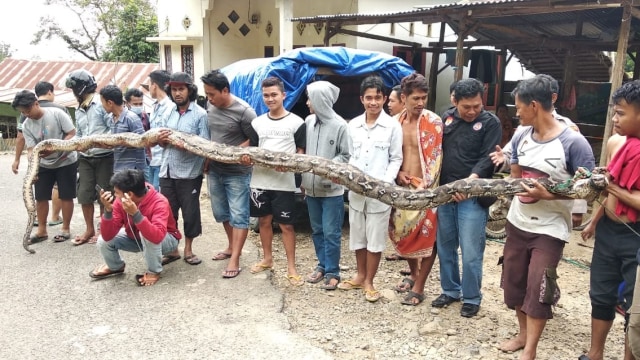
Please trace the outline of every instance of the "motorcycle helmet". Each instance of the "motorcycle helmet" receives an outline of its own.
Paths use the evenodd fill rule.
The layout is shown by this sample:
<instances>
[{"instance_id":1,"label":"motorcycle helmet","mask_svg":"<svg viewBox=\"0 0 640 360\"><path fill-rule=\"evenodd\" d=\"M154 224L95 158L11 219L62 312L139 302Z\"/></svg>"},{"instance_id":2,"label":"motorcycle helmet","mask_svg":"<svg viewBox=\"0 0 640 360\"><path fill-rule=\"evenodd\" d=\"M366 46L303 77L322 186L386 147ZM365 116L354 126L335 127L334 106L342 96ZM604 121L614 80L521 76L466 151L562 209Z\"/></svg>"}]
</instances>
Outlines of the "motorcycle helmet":
<instances>
[{"instance_id":1,"label":"motorcycle helmet","mask_svg":"<svg viewBox=\"0 0 640 360\"><path fill-rule=\"evenodd\" d=\"M73 92L76 97L82 97L83 95L95 92L97 85L95 78L91 73L83 69L78 69L80 70L75 70L70 73L67 78L65 84L67 88L71 88Z\"/></svg>"}]
</instances>

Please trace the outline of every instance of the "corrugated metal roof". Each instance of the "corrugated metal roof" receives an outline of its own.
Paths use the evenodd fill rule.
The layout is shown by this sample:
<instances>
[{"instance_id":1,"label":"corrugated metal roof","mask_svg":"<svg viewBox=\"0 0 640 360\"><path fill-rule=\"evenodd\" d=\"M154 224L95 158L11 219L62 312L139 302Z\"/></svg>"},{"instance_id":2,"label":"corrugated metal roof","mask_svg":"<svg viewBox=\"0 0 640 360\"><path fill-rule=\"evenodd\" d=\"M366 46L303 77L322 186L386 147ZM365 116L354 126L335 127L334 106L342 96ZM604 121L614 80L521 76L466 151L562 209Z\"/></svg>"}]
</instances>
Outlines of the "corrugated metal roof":
<instances>
[{"instance_id":1,"label":"corrugated metal roof","mask_svg":"<svg viewBox=\"0 0 640 360\"><path fill-rule=\"evenodd\" d=\"M527 2L533 0L498 0L472 1L464 0L455 3L435 5L413 6L418 9L397 12L377 13L363 13L343 14L321 15L306 17L291 18L291 22L300 21L304 22L313 21L340 21L367 18L375 18L390 19L396 17L402 17L408 15L419 15L429 11L441 9L466 8L472 8L476 6L482 6L499 4L518 3Z\"/></svg>"},{"instance_id":2,"label":"corrugated metal roof","mask_svg":"<svg viewBox=\"0 0 640 360\"><path fill-rule=\"evenodd\" d=\"M85 69L94 75L98 84L98 90L109 84L114 84L122 89L139 88L145 95L145 105L150 106L153 101L146 90L139 85L147 82L149 73L160 68L160 64L138 63L85 62L77 61L34 61L6 58L0 64L0 102L11 103L16 93L24 89L33 90L37 82L44 80L53 84L55 89L56 102L67 107L77 107L77 102L71 90L65 87L66 76L72 71L78 69Z\"/></svg>"}]
</instances>

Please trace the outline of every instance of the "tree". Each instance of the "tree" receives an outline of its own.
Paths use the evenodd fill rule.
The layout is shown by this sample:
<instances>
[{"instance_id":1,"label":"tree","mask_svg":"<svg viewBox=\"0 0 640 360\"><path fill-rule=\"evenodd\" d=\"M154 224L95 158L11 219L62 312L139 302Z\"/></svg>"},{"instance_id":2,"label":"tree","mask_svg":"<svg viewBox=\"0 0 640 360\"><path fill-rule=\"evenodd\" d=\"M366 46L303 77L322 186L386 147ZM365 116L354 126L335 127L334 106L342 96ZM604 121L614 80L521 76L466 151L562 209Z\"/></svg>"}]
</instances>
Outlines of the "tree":
<instances>
[{"instance_id":1,"label":"tree","mask_svg":"<svg viewBox=\"0 0 640 360\"><path fill-rule=\"evenodd\" d=\"M4 60L6 58L11 56L12 55L12 51L11 46L10 44L4 42L0 42L0 62Z\"/></svg>"},{"instance_id":2,"label":"tree","mask_svg":"<svg viewBox=\"0 0 640 360\"><path fill-rule=\"evenodd\" d=\"M56 37L62 39L70 49L81 54L89 60L157 62L158 56L158 50L157 45L147 44L143 47L141 56L121 58L125 54L131 55L121 49L128 48L133 44L140 46L139 38L143 41L146 36L152 36L157 34L157 20L154 7L150 4L150 0L45 0L45 5L60 5L71 11L75 15L78 25L70 31L62 27L58 21L49 16L41 17L42 29L35 33L32 44L38 44L42 41ZM133 35L137 40L128 39ZM136 29L135 33L131 33L132 29Z\"/></svg>"},{"instance_id":3,"label":"tree","mask_svg":"<svg viewBox=\"0 0 640 360\"><path fill-rule=\"evenodd\" d=\"M116 26L116 31L113 37L107 45L108 50L104 52L102 59L106 61L135 62L152 62L154 63L159 61L159 49L157 43L150 43L146 41L147 37L156 35L158 32L158 26L157 17L153 9L145 9L139 6L136 1L128 0L124 8L119 15L119 20Z\"/></svg>"}]
</instances>

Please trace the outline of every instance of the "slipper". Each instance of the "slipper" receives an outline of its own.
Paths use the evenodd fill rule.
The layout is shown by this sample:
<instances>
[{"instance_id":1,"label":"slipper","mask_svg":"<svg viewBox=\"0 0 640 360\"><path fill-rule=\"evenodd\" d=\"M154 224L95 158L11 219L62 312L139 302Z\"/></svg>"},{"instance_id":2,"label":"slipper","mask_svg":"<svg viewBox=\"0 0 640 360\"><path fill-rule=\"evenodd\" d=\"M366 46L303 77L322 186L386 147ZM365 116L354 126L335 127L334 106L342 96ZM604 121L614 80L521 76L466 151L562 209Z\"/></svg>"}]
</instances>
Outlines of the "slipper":
<instances>
[{"instance_id":1,"label":"slipper","mask_svg":"<svg viewBox=\"0 0 640 360\"><path fill-rule=\"evenodd\" d=\"M326 279L323 285L320 286L321 289L330 291L332 290L336 290L340 282L338 278L331 277ZM331 284L331 280L336 278L337 282L335 284Z\"/></svg>"},{"instance_id":2,"label":"slipper","mask_svg":"<svg viewBox=\"0 0 640 360\"><path fill-rule=\"evenodd\" d=\"M401 304L406 305L412 306L416 306L420 304L424 301L425 297L425 295L414 292L410 290L407 294L405 298L401 301ZM417 302L414 302L413 299L417 299Z\"/></svg>"},{"instance_id":3,"label":"slipper","mask_svg":"<svg viewBox=\"0 0 640 360\"><path fill-rule=\"evenodd\" d=\"M55 235L53 239L53 241L57 243L62 242L63 242L70 239L71 235L70 233L60 233L56 235Z\"/></svg>"},{"instance_id":4,"label":"slipper","mask_svg":"<svg viewBox=\"0 0 640 360\"><path fill-rule=\"evenodd\" d=\"M236 269L225 269L222 276L223 278L228 279L234 278L238 276L241 273L242 269L240 268Z\"/></svg>"},{"instance_id":5,"label":"slipper","mask_svg":"<svg viewBox=\"0 0 640 360\"><path fill-rule=\"evenodd\" d=\"M163 266L178 260L182 258L181 257L180 255L166 255L162 257L162 259L161 263Z\"/></svg>"},{"instance_id":6,"label":"slipper","mask_svg":"<svg viewBox=\"0 0 640 360\"><path fill-rule=\"evenodd\" d=\"M160 279L160 275L146 272L144 273L146 274L140 275L139 274L135 276L136 281L139 286L151 286L156 284L159 280ZM150 276L155 274L155 277Z\"/></svg>"},{"instance_id":7,"label":"slipper","mask_svg":"<svg viewBox=\"0 0 640 360\"><path fill-rule=\"evenodd\" d=\"M184 257L184 261L191 265L197 265L201 263L202 261L194 254L190 254L192 255L186 256Z\"/></svg>"},{"instance_id":8,"label":"slipper","mask_svg":"<svg viewBox=\"0 0 640 360\"><path fill-rule=\"evenodd\" d=\"M590 358L585 354L581 355L578 359L579 360L590 360Z\"/></svg>"},{"instance_id":9,"label":"slipper","mask_svg":"<svg viewBox=\"0 0 640 360\"><path fill-rule=\"evenodd\" d=\"M394 288L395 291L400 293L404 293L411 290L415 284L415 281L408 277L406 277L400 282L402 283L397 284Z\"/></svg>"},{"instance_id":10,"label":"slipper","mask_svg":"<svg viewBox=\"0 0 640 360\"><path fill-rule=\"evenodd\" d=\"M218 252L213 258L212 256L212 260L218 261L219 260L225 260L230 258L231 256L231 254L222 252Z\"/></svg>"},{"instance_id":11,"label":"slipper","mask_svg":"<svg viewBox=\"0 0 640 360\"><path fill-rule=\"evenodd\" d=\"M301 275L287 275L287 279L292 286L300 286L304 285L305 281L303 279Z\"/></svg>"},{"instance_id":12,"label":"slipper","mask_svg":"<svg viewBox=\"0 0 640 360\"><path fill-rule=\"evenodd\" d=\"M29 244L33 244L38 243L44 241L48 239L48 235L38 236L39 235L34 235L30 237Z\"/></svg>"},{"instance_id":13,"label":"slipper","mask_svg":"<svg viewBox=\"0 0 640 360\"><path fill-rule=\"evenodd\" d=\"M61 218L60 220L54 221L50 221L48 222L48 226L54 226L59 225L63 223L63 221Z\"/></svg>"},{"instance_id":14,"label":"slipper","mask_svg":"<svg viewBox=\"0 0 640 360\"><path fill-rule=\"evenodd\" d=\"M405 258L400 255L396 253L393 253L393 254L386 256L385 255L385 260L388 261L395 261L406 260L406 258Z\"/></svg>"},{"instance_id":15,"label":"slipper","mask_svg":"<svg viewBox=\"0 0 640 360\"><path fill-rule=\"evenodd\" d=\"M323 280L324 276L324 274L321 270L317 269L307 276L306 281L306 282L315 284Z\"/></svg>"},{"instance_id":16,"label":"slipper","mask_svg":"<svg viewBox=\"0 0 640 360\"><path fill-rule=\"evenodd\" d=\"M337 286L338 289L345 290L349 290L362 289L364 288L362 284L358 284L351 280L347 280L342 282Z\"/></svg>"},{"instance_id":17,"label":"slipper","mask_svg":"<svg viewBox=\"0 0 640 360\"><path fill-rule=\"evenodd\" d=\"M381 296L380 292L376 290L366 290L365 293L365 299L369 302L375 302L379 300Z\"/></svg>"},{"instance_id":18,"label":"slipper","mask_svg":"<svg viewBox=\"0 0 640 360\"><path fill-rule=\"evenodd\" d=\"M261 263L255 263L250 270L251 273L254 274L273 269L273 266L265 265Z\"/></svg>"},{"instance_id":19,"label":"slipper","mask_svg":"<svg viewBox=\"0 0 640 360\"><path fill-rule=\"evenodd\" d=\"M35 227L39 226L38 220L35 220L33 224L33 227Z\"/></svg>"},{"instance_id":20,"label":"slipper","mask_svg":"<svg viewBox=\"0 0 640 360\"><path fill-rule=\"evenodd\" d=\"M98 279L102 279L116 275L124 273L125 267L124 265L121 269L115 271L110 269L105 265L101 265L90 271L89 275L91 278Z\"/></svg>"},{"instance_id":21,"label":"slipper","mask_svg":"<svg viewBox=\"0 0 640 360\"><path fill-rule=\"evenodd\" d=\"M79 235L72 239L71 242L74 246L78 246L89 242L89 239L87 238L83 238Z\"/></svg>"},{"instance_id":22,"label":"slipper","mask_svg":"<svg viewBox=\"0 0 640 360\"><path fill-rule=\"evenodd\" d=\"M93 235L95 236L90 237L87 242L87 244L96 244L98 240L98 235Z\"/></svg>"},{"instance_id":23,"label":"slipper","mask_svg":"<svg viewBox=\"0 0 640 360\"><path fill-rule=\"evenodd\" d=\"M411 272L409 267L407 267L399 271L401 275L407 276L411 275Z\"/></svg>"}]
</instances>

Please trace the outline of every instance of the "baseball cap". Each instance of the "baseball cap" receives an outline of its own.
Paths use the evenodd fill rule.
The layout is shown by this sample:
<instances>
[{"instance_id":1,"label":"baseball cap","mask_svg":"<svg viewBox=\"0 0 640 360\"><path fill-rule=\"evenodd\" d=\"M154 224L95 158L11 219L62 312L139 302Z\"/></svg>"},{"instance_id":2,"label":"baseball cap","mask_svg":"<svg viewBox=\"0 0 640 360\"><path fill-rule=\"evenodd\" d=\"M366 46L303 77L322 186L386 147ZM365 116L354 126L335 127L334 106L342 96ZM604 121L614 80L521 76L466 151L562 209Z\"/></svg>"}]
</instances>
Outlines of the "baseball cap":
<instances>
[{"instance_id":1,"label":"baseball cap","mask_svg":"<svg viewBox=\"0 0 640 360\"><path fill-rule=\"evenodd\" d=\"M172 74L171 75L168 82L167 83L168 85L179 84L193 84L193 81L190 75L186 73L182 72L176 72Z\"/></svg>"}]
</instances>

